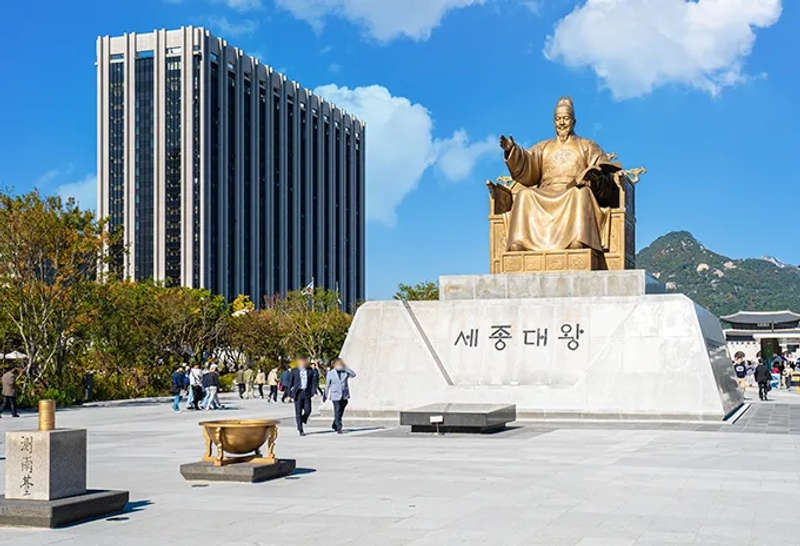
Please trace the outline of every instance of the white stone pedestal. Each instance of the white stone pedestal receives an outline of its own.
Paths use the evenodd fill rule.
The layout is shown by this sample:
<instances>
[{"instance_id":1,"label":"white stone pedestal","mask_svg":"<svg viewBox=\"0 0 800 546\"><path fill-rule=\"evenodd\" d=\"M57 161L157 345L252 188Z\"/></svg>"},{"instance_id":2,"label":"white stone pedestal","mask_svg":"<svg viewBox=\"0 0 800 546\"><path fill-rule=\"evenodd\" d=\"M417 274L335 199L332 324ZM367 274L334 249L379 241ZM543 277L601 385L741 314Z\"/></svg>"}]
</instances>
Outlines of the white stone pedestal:
<instances>
[{"instance_id":1,"label":"white stone pedestal","mask_svg":"<svg viewBox=\"0 0 800 546\"><path fill-rule=\"evenodd\" d=\"M49 431L28 431L6 432L5 491L5 499L32 500L42 500L47 501L86 493L86 429L56 429Z\"/></svg>"},{"instance_id":2,"label":"white stone pedestal","mask_svg":"<svg viewBox=\"0 0 800 546\"><path fill-rule=\"evenodd\" d=\"M742 404L742 397L736 385L719 320L682 294L645 295L644 278L637 287L640 295L588 297L538 297L516 298L506 290L508 279L501 279L506 294L493 298L479 290L458 290L460 299L420 302L380 301L364 303L357 311L341 353L344 359L359 375L352 383L348 411L376 415L397 415L400 410L436 403L516 404L519 417L576 417L597 418L722 420ZM459 279L461 286L479 286L485 279L470 282Z\"/></svg>"}]
</instances>

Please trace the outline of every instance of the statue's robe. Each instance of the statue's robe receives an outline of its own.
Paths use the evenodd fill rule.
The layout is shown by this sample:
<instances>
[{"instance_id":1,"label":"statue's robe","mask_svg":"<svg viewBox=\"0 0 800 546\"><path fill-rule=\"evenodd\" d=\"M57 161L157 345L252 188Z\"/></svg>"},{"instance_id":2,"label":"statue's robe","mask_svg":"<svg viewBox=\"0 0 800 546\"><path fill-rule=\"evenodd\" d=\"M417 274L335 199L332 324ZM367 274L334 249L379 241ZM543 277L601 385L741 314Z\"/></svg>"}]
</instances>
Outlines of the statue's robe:
<instances>
[{"instance_id":1,"label":"statue's robe","mask_svg":"<svg viewBox=\"0 0 800 546\"><path fill-rule=\"evenodd\" d=\"M516 144L507 155L506 162L512 178L526 187L517 192L514 196L511 210L507 214L508 229L507 250L561 250L578 246L602 251L608 248L610 233L610 209L601 207L589 186L578 187L587 169L607 160L607 156L595 142L573 134L563 143L557 138L539 142L527 151Z\"/></svg>"}]
</instances>

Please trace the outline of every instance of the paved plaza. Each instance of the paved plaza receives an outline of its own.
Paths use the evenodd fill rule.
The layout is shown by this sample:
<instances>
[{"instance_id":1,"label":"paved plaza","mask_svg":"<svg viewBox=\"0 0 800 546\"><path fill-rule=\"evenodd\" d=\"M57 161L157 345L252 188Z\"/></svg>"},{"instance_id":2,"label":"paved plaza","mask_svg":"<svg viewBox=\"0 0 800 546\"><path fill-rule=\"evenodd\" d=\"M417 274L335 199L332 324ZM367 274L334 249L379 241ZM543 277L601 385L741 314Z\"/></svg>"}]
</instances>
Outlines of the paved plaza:
<instances>
[{"instance_id":1,"label":"paved plaza","mask_svg":"<svg viewBox=\"0 0 800 546\"><path fill-rule=\"evenodd\" d=\"M221 544L418 545L469 544L627 545L632 544L799 544L800 534L793 515L800 506L800 474L797 465L800 442L800 394L774 393L775 402L754 402L735 424L693 423L536 422L516 424L509 430L489 435L414 435L390 421L346 420L347 434L331 434L329 418L313 418L307 437L299 437L293 426L291 405L266 406L261 400L240 401L227 395L225 402L233 409L217 412L172 414L168 404L81 408L57 412L58 427L88 427L88 487L129 490L131 501L125 513L57 530L0 528L0 544L29 545ZM179 464L199 460L203 446L198 420L212 418L274 417L282 419L276 454L297 459L298 470L289 477L258 484L185 482L178 472ZM18 419L0 419L0 432L36 427L36 414L29 413Z\"/></svg>"}]
</instances>

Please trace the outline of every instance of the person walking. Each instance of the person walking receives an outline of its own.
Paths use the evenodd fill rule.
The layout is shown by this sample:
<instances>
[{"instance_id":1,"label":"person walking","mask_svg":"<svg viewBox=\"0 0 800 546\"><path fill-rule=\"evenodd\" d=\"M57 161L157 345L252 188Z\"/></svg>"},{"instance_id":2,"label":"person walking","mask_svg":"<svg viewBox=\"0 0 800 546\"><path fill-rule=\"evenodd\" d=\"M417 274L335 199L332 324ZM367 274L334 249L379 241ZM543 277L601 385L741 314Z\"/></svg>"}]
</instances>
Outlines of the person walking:
<instances>
[{"instance_id":1,"label":"person walking","mask_svg":"<svg viewBox=\"0 0 800 546\"><path fill-rule=\"evenodd\" d=\"M255 383L258 389L259 395L262 400L264 399L264 386L266 382L266 376L261 368L259 368L255 378Z\"/></svg>"},{"instance_id":2,"label":"person walking","mask_svg":"<svg viewBox=\"0 0 800 546\"><path fill-rule=\"evenodd\" d=\"M254 372L252 368L248 365L243 373L243 379L245 384L245 388L244 399L252 399L254 396Z\"/></svg>"},{"instance_id":3,"label":"person walking","mask_svg":"<svg viewBox=\"0 0 800 546\"><path fill-rule=\"evenodd\" d=\"M206 397L203 409L207 410L218 409L220 406L218 398L219 382L219 377L216 364L212 364L208 373L204 375L204 385L206 388Z\"/></svg>"},{"instance_id":4,"label":"person walking","mask_svg":"<svg viewBox=\"0 0 800 546\"><path fill-rule=\"evenodd\" d=\"M234 380L238 390L239 397L240 399L244 398L245 388L244 373L243 369L239 368L235 375L235 379Z\"/></svg>"},{"instance_id":5,"label":"person walking","mask_svg":"<svg viewBox=\"0 0 800 546\"><path fill-rule=\"evenodd\" d=\"M282 403L285 403L288 396L291 403L291 398L290 394L289 389L291 374L289 367L284 367L283 371L280 377L280 383L282 388L283 394L281 400Z\"/></svg>"},{"instance_id":6,"label":"person walking","mask_svg":"<svg viewBox=\"0 0 800 546\"><path fill-rule=\"evenodd\" d=\"M199 365L197 363L192 367L189 378L190 386L193 395L192 400L192 405L193 409L197 410L201 409L199 405L203 398L203 389L202 385L203 373Z\"/></svg>"},{"instance_id":7,"label":"person walking","mask_svg":"<svg viewBox=\"0 0 800 546\"><path fill-rule=\"evenodd\" d=\"M744 356L737 356L737 357L733 364L734 372L736 376L739 387L743 395L744 395L747 386L746 373L746 366L744 362Z\"/></svg>"},{"instance_id":8,"label":"person walking","mask_svg":"<svg viewBox=\"0 0 800 546\"><path fill-rule=\"evenodd\" d=\"M316 379L314 384L316 388L317 394L324 395L323 388L320 384L319 380L322 375L322 370L319 366L318 362L314 361L311 363L311 367L314 371Z\"/></svg>"},{"instance_id":9,"label":"person walking","mask_svg":"<svg viewBox=\"0 0 800 546\"><path fill-rule=\"evenodd\" d=\"M770 388L770 382L772 378L771 372L767 364L762 361L755 369L754 376L759 388L759 398L764 401L768 401L767 394Z\"/></svg>"},{"instance_id":10,"label":"person walking","mask_svg":"<svg viewBox=\"0 0 800 546\"><path fill-rule=\"evenodd\" d=\"M784 364L783 369L781 372L781 377L784 389L788 390L792 388L792 368L788 364Z\"/></svg>"},{"instance_id":11,"label":"person walking","mask_svg":"<svg viewBox=\"0 0 800 546\"><path fill-rule=\"evenodd\" d=\"M304 358L299 358L297 367L291 371L290 376L289 388L290 396L294 402L296 425L300 436L305 436L304 427L312 410L311 400L316 393L316 389L313 384L314 372L308 366L308 361Z\"/></svg>"},{"instance_id":12,"label":"person walking","mask_svg":"<svg viewBox=\"0 0 800 546\"><path fill-rule=\"evenodd\" d=\"M191 388L190 383L191 367L188 365L184 365L184 389L187 394L186 409L188 410L193 408L193 391Z\"/></svg>"},{"instance_id":13,"label":"person walking","mask_svg":"<svg viewBox=\"0 0 800 546\"><path fill-rule=\"evenodd\" d=\"M756 385L754 378L755 365L752 361L748 360L746 364L746 370L747 384L751 387L755 387Z\"/></svg>"},{"instance_id":14,"label":"person walking","mask_svg":"<svg viewBox=\"0 0 800 546\"><path fill-rule=\"evenodd\" d=\"M204 394L202 400L199 405L201 409L205 409L209 403L211 397L211 393L209 389L210 369L204 369L203 372L201 382Z\"/></svg>"},{"instance_id":15,"label":"person walking","mask_svg":"<svg viewBox=\"0 0 800 546\"><path fill-rule=\"evenodd\" d=\"M278 367L273 367L269 372L267 376L267 384L269 388L268 403L277 403L278 381Z\"/></svg>"},{"instance_id":16,"label":"person walking","mask_svg":"<svg viewBox=\"0 0 800 546\"><path fill-rule=\"evenodd\" d=\"M0 405L0 417L8 405L13 418L14 417L19 417L16 404L16 388L15 384L17 376L19 372L19 368L12 368L5 372L0 380L2 384L2 395L3 399Z\"/></svg>"},{"instance_id":17,"label":"person walking","mask_svg":"<svg viewBox=\"0 0 800 546\"><path fill-rule=\"evenodd\" d=\"M181 411L180 408L181 394L184 387L184 376L183 367L179 366L173 373L171 377L171 382L170 391L173 396L173 411L178 413Z\"/></svg>"},{"instance_id":18,"label":"person walking","mask_svg":"<svg viewBox=\"0 0 800 546\"><path fill-rule=\"evenodd\" d=\"M357 376L356 373L347 367L342 358L336 358L333 363L333 368L327 372L326 383L323 395L323 402L330 398L334 407L334 415L332 427L338 434L342 434L342 418L350 396L348 380Z\"/></svg>"}]
</instances>

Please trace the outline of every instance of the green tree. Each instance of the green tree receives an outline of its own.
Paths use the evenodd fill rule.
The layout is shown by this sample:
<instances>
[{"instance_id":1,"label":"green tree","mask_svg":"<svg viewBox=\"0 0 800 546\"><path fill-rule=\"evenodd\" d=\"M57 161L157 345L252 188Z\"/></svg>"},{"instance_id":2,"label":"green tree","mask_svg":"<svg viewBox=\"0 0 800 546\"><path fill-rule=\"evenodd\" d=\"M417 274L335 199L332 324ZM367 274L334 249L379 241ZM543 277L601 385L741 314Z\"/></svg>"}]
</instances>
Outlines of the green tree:
<instances>
[{"instance_id":1,"label":"green tree","mask_svg":"<svg viewBox=\"0 0 800 546\"><path fill-rule=\"evenodd\" d=\"M223 337L225 346L230 349L229 360L236 360L241 354L251 363L258 360L265 359L275 362L284 356L283 335L277 314L272 308L263 310L255 310L245 313L233 314L225 320L225 324Z\"/></svg>"},{"instance_id":2,"label":"green tree","mask_svg":"<svg viewBox=\"0 0 800 546\"><path fill-rule=\"evenodd\" d=\"M239 294L231 304L233 313L248 312L254 310L254 305L249 296L244 294Z\"/></svg>"},{"instance_id":3,"label":"green tree","mask_svg":"<svg viewBox=\"0 0 800 546\"><path fill-rule=\"evenodd\" d=\"M393 298L397 300L414 301L422 301L439 300L438 284L431 281L422 281L413 286L401 283L398 285L398 289Z\"/></svg>"},{"instance_id":4,"label":"green tree","mask_svg":"<svg viewBox=\"0 0 800 546\"><path fill-rule=\"evenodd\" d=\"M80 329L86 322L80 319L87 311L99 265L103 267L106 259L104 251L109 241L104 233L102 222L97 222L91 211L81 211L71 199L65 202L58 197L42 198L36 190L16 197L0 192L0 307L0 311L11 324L27 357L24 363L23 394L42 381L45 376L52 375L51 381L60 384L65 380L64 371L70 357L82 348Z\"/></svg>"},{"instance_id":5,"label":"green tree","mask_svg":"<svg viewBox=\"0 0 800 546\"><path fill-rule=\"evenodd\" d=\"M159 325L159 334L157 338L162 359L189 360L193 358L198 361L206 354L210 354L218 345L224 324L224 320L231 312L223 296L211 294L208 290L182 287L161 289L158 293Z\"/></svg>"},{"instance_id":6,"label":"green tree","mask_svg":"<svg viewBox=\"0 0 800 546\"><path fill-rule=\"evenodd\" d=\"M338 356L353 317L340 309L340 297L336 291L317 288L312 295L299 292L290 292L286 298L276 302L275 307L283 336L283 346L286 353L291 357L303 355L316 360L327 360Z\"/></svg>"}]
</instances>

